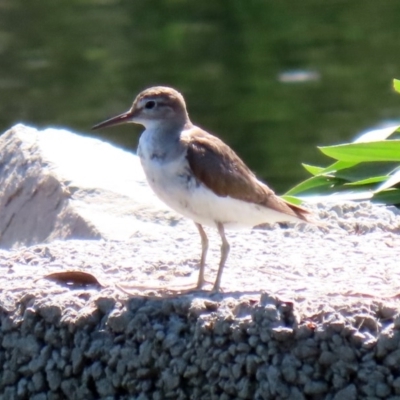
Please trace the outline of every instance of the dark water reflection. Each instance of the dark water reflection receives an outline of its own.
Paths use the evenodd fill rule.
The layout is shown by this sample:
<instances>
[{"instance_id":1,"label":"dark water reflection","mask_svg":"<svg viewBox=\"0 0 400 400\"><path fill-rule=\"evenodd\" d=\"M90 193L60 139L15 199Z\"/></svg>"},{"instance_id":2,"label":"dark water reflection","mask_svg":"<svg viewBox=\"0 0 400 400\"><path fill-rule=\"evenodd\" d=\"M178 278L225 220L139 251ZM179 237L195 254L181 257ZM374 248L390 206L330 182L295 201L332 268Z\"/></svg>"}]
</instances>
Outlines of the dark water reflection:
<instances>
[{"instance_id":1,"label":"dark water reflection","mask_svg":"<svg viewBox=\"0 0 400 400\"><path fill-rule=\"evenodd\" d=\"M399 118L400 97L391 91L391 78L400 76L399 25L400 1L355 0L351 1L285 0L278 2L255 0L198 2L179 0L153 0L143 1L121 0L0 0L0 130L20 121L39 126L59 126L91 134L89 129L92 124L127 109L136 93L146 87L157 84L174 86L185 94L192 121L224 138L249 164L280 193L308 175L300 167L300 162L319 163L323 158L314 147L349 140L358 132L386 120ZM101 132L108 140L135 150L141 127L127 126Z\"/></svg>"}]
</instances>

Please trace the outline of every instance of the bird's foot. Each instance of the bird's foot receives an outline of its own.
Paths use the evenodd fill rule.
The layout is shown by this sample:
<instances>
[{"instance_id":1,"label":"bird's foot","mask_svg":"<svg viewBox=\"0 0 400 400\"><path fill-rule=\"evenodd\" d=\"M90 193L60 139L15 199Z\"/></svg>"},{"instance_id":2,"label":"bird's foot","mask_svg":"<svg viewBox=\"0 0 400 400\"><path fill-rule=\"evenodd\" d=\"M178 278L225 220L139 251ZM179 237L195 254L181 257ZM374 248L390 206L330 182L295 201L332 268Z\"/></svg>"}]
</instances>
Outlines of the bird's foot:
<instances>
[{"instance_id":1,"label":"bird's foot","mask_svg":"<svg viewBox=\"0 0 400 400\"><path fill-rule=\"evenodd\" d=\"M214 283L210 281L205 279L199 279L197 284L196 287L197 290L203 290L203 289L206 284L211 285Z\"/></svg>"},{"instance_id":2,"label":"bird's foot","mask_svg":"<svg viewBox=\"0 0 400 400\"><path fill-rule=\"evenodd\" d=\"M220 293L224 291L220 288L220 286L219 285L214 285L212 291L211 289L211 293Z\"/></svg>"}]
</instances>

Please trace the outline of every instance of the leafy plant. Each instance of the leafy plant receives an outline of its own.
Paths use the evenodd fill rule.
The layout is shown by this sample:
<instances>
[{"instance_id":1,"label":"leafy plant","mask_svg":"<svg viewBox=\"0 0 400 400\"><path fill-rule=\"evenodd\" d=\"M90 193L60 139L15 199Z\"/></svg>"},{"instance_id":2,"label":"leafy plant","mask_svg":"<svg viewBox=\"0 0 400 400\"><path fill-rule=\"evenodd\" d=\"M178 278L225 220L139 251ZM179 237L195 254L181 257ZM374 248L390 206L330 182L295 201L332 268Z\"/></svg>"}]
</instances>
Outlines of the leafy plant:
<instances>
[{"instance_id":1,"label":"leafy plant","mask_svg":"<svg viewBox=\"0 0 400 400\"><path fill-rule=\"evenodd\" d=\"M399 138L400 124L386 128L370 131L357 138L353 143L342 144L333 146L319 147L319 150L337 161L327 167L322 167L303 164L303 166L312 176L289 190L284 197L289 201L297 200L295 196L318 195L340 195L341 199L357 200L368 199L382 203L400 205L400 142ZM395 90L400 93L400 80L395 79L393 83Z\"/></svg>"}]
</instances>

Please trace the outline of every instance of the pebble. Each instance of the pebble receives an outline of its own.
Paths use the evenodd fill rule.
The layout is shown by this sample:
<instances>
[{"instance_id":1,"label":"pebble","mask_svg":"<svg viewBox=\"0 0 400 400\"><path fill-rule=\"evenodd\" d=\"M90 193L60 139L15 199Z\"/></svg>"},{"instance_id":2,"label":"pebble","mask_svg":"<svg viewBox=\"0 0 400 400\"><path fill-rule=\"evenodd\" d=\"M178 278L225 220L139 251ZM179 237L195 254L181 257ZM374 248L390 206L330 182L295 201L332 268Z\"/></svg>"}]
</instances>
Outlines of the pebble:
<instances>
[{"instance_id":1,"label":"pebble","mask_svg":"<svg viewBox=\"0 0 400 400\"><path fill-rule=\"evenodd\" d=\"M22 397L37 398L49 398L46 394L50 389L52 398L63 398L65 393L78 398L112 398L123 392L138 398L187 398L188 393L197 393L197 398L232 398L245 399L260 398L305 399L305 396L322 397L337 400L355 399L361 396L386 399L392 394L400 394L400 379L392 377L391 371L400 364L399 335L393 323L386 323L384 331L378 332L381 325L372 323L373 315L360 314L344 319L339 315L312 328L304 324L280 325L279 308L293 314L287 320L295 319L295 309L287 310L286 303L279 304L279 298L267 302L261 318L259 305L248 311L259 317L238 324L236 320L224 320L225 311L213 308L213 314L201 313L193 314L193 309L186 307L187 315L183 315L183 308L173 304L171 309L179 309L179 318L176 314L166 317L150 299L136 305L134 313L122 305L106 301L103 297L99 307L108 309L106 319L97 322L97 326L79 331L71 337L60 327L50 325L47 331L36 330L38 336L25 329L22 337L18 323L1 333L0 339L8 360L27 357L31 360L22 366L5 362L0 384L2 398ZM349 324L368 320L368 329L362 333ZM349 374L358 378L357 383L348 381ZM380 357L377 363L375 352L378 348ZM213 392L217 385L222 392ZM122 335L124 341L114 341ZM363 357L357 352L363 348ZM370 346L364 345L375 338ZM41 345L43 339L50 344ZM392 318L398 318L396 313L392 313ZM40 317L35 323L41 323Z\"/></svg>"}]
</instances>

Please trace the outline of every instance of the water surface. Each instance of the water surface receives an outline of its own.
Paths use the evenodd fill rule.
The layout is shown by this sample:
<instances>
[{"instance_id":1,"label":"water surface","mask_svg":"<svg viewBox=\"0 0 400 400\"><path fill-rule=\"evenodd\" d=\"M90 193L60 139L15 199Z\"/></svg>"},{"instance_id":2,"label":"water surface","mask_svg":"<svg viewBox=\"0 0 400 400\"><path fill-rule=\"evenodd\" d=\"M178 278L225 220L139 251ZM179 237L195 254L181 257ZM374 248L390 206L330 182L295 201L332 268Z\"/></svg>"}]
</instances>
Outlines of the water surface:
<instances>
[{"instance_id":1,"label":"water surface","mask_svg":"<svg viewBox=\"0 0 400 400\"><path fill-rule=\"evenodd\" d=\"M135 150L141 128L131 125L93 133L89 128L95 123L128 109L136 93L146 87L161 84L175 87L185 95L193 122L220 136L236 150L255 172L279 192L283 192L307 176L300 162L319 163L328 161L318 153L316 146L333 144L351 140L360 131L399 117L400 96L391 90L391 78L399 77L400 53L398 45L400 5L399 0L355 0L351 1L285 0L278 2L255 0L199 2L176 0L121 1L113 0L0 0L0 127L2 131L18 121L41 127L54 126L66 128L92 135L99 135L123 147Z\"/></svg>"}]
</instances>

